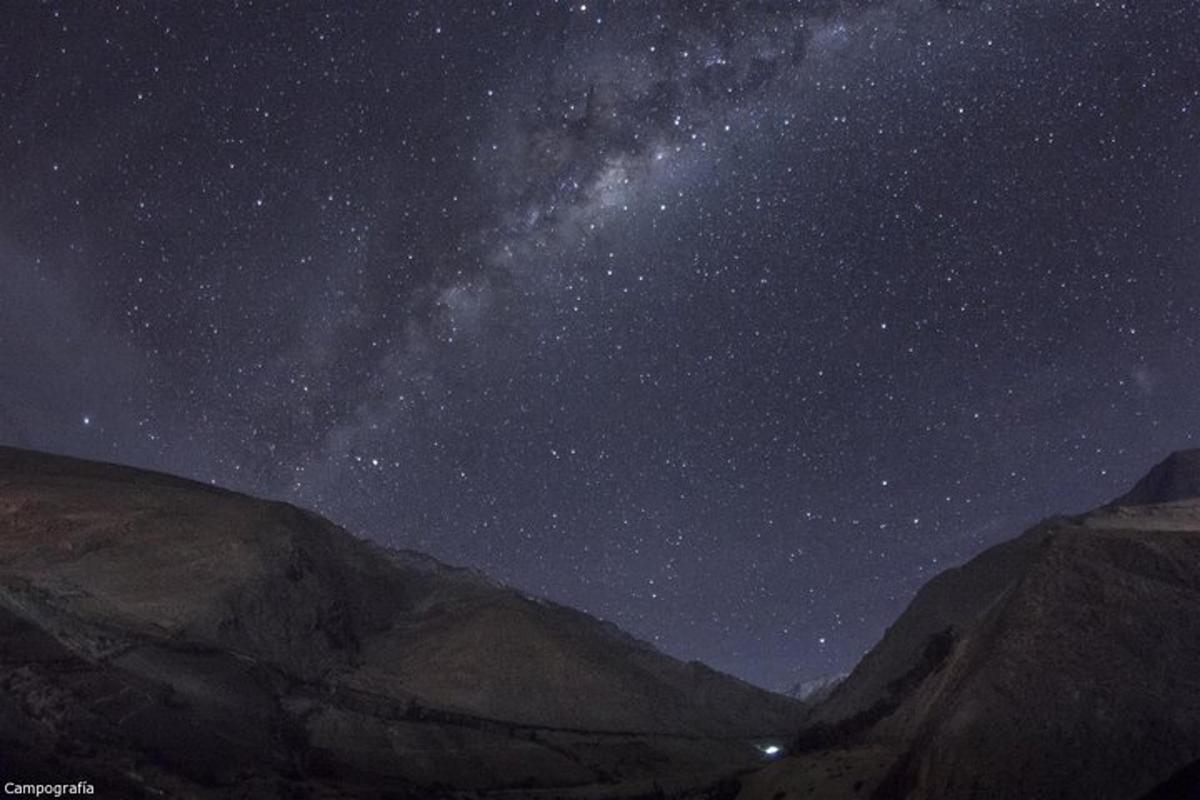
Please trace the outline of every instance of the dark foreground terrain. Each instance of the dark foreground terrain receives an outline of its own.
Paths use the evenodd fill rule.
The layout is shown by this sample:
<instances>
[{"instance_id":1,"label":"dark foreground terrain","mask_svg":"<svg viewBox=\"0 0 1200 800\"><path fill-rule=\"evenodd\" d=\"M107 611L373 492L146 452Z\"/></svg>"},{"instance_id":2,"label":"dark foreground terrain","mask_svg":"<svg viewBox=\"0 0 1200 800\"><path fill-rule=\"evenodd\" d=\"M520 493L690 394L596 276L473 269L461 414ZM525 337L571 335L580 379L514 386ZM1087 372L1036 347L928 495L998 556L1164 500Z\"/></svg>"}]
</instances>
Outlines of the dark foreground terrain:
<instances>
[{"instance_id":1,"label":"dark foreground terrain","mask_svg":"<svg viewBox=\"0 0 1200 800\"><path fill-rule=\"evenodd\" d=\"M748 779L741 795L745 800L836 799L841 798L1115 800L1200 798L1200 488L1200 450L1172 455L1125 496L1104 508L1081 516L1055 518L931 580L851 675L811 710L791 756Z\"/></svg>"},{"instance_id":2,"label":"dark foreground terrain","mask_svg":"<svg viewBox=\"0 0 1200 800\"><path fill-rule=\"evenodd\" d=\"M504 588L471 571L450 568L425 556L377 548L302 510L138 470L0 448L0 779L28 782L92 780L101 796L217 798L677 798L943 800L1181 800L1200 797L1200 450L1175 454L1110 506L1079 516L1053 518L931 581L848 678L822 686L807 707L695 664L683 664L585 614ZM758 747L787 743L791 755L764 768Z\"/></svg>"},{"instance_id":3,"label":"dark foreground terrain","mask_svg":"<svg viewBox=\"0 0 1200 800\"><path fill-rule=\"evenodd\" d=\"M0 779L94 782L101 797L499 797L729 796L737 791L727 776L761 764L757 743L786 740L797 729L800 705L694 663L683 664L585 614L498 586L477 573L451 568L419 554L389 551L364 543L311 513L166 476L0 447Z\"/></svg>"}]
</instances>

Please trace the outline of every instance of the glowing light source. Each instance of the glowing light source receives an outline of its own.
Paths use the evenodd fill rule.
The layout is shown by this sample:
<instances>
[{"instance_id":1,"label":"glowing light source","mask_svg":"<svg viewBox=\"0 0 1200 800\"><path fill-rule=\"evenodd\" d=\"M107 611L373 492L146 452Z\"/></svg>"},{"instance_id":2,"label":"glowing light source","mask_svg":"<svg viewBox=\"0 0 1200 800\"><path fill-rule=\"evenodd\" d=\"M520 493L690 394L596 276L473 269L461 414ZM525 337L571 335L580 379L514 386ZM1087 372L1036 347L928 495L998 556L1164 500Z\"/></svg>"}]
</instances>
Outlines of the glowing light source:
<instances>
[{"instance_id":1,"label":"glowing light source","mask_svg":"<svg viewBox=\"0 0 1200 800\"><path fill-rule=\"evenodd\" d=\"M757 746L759 750L765 758L772 759L779 757L783 754L783 749L780 745L774 744L761 744Z\"/></svg>"}]
</instances>

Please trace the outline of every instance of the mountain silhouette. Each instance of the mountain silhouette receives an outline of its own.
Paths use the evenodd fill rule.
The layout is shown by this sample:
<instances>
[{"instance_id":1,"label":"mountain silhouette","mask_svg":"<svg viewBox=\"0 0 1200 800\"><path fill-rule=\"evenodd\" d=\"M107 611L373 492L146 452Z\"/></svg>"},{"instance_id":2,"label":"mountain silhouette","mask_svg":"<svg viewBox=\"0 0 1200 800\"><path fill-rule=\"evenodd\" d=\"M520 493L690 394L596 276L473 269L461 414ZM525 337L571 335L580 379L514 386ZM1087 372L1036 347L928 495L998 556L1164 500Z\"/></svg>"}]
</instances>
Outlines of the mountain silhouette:
<instances>
[{"instance_id":1,"label":"mountain silhouette","mask_svg":"<svg viewBox=\"0 0 1200 800\"><path fill-rule=\"evenodd\" d=\"M416 553L389 550L355 538L313 513L168 476L122 467L0 447L0 765L6 778L91 777L101 794L137 797L436 797L506 790L508 797L550 789L616 798L703 784L759 762L758 741L795 729L801 705L695 663L683 663L599 620Z\"/></svg>"},{"instance_id":2,"label":"mountain silhouette","mask_svg":"<svg viewBox=\"0 0 1200 800\"><path fill-rule=\"evenodd\" d=\"M1173 454L1115 503L1081 516L1052 518L930 581L847 679L811 710L789 757L748 780L742 798L850 797L912 800L1030 798L1101 800L1194 796L1200 774L1200 450Z\"/></svg>"}]
</instances>

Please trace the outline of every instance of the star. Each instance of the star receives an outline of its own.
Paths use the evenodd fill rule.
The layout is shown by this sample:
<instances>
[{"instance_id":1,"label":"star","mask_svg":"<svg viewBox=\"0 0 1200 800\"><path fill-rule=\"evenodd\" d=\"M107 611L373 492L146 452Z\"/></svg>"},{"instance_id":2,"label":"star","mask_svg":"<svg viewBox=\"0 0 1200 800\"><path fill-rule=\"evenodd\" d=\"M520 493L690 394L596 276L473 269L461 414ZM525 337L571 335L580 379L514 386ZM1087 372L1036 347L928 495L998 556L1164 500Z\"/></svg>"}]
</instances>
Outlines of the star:
<instances>
[{"instance_id":1,"label":"star","mask_svg":"<svg viewBox=\"0 0 1200 800\"><path fill-rule=\"evenodd\" d=\"M177 4L112 25L101 6L19 4L8 16L5 128L0 133L0 376L0 442L136 464L319 510L356 534L384 545L410 547L600 615L667 650L773 688L847 669L897 616L923 580L1018 532L1025 520L1092 507L1196 434L1191 388L1200 384L1200 291L1195 278L1194 68L1200 22L1163 3L1131 15L1118 4L852 3L827 14L808 3L664 4L457 4L414 1L252 21L244 10Z\"/></svg>"}]
</instances>

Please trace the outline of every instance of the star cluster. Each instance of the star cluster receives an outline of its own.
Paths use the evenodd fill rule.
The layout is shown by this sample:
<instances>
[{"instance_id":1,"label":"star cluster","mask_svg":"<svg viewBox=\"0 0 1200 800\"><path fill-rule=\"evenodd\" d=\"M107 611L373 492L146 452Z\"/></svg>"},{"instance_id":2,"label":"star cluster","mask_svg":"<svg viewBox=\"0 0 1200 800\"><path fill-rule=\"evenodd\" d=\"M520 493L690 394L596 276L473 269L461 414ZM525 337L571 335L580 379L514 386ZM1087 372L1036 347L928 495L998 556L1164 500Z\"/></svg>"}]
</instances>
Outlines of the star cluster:
<instances>
[{"instance_id":1,"label":"star cluster","mask_svg":"<svg viewBox=\"0 0 1200 800\"><path fill-rule=\"evenodd\" d=\"M1193 3L1047 2L600 2L107 4L19 3L0 23L0 442L154 467L311 507L381 543L421 550L612 620L678 657L696 658L772 688L851 667L925 580L1049 513L1080 510L1112 497L1162 454L1195 439L1200 321L1200 15Z\"/></svg>"}]
</instances>

